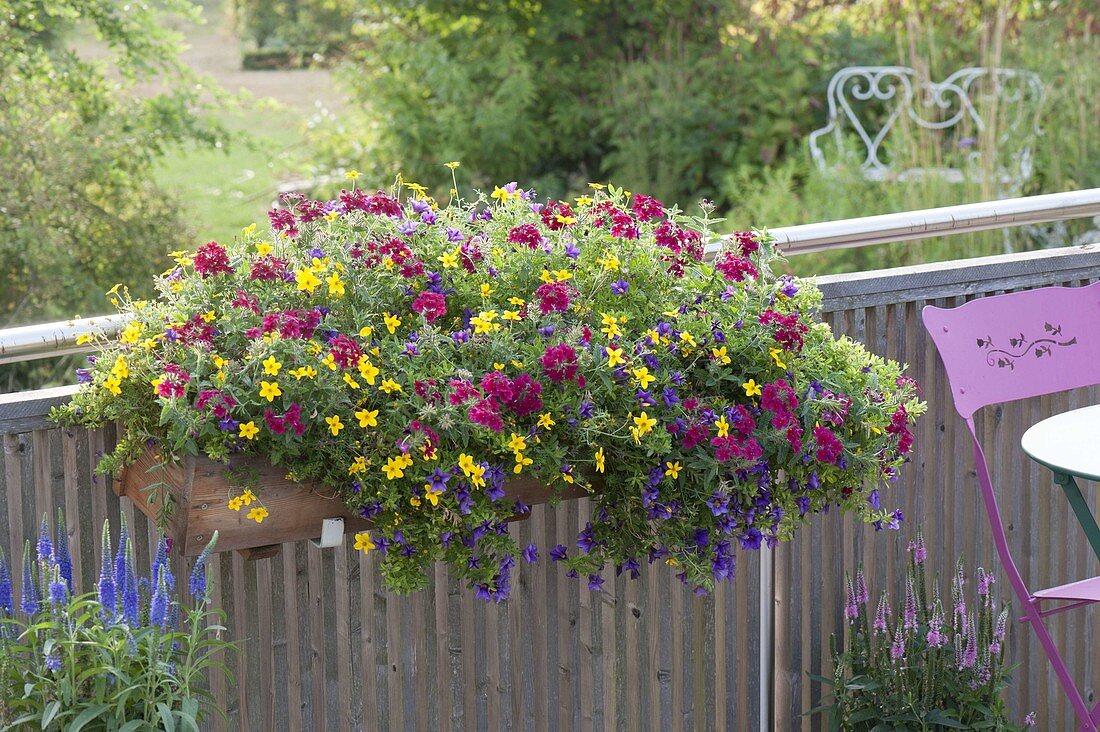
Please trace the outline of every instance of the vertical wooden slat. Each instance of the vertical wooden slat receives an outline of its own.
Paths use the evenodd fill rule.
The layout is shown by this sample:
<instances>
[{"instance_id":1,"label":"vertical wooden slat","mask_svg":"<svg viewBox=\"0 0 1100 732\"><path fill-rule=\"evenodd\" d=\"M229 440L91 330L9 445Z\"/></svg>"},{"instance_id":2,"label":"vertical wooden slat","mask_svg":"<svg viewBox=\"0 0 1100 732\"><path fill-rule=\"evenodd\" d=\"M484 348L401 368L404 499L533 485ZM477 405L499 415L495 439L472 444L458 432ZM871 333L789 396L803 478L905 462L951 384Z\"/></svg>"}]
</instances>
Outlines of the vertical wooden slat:
<instances>
[{"instance_id":1,"label":"vertical wooden slat","mask_svg":"<svg viewBox=\"0 0 1100 732\"><path fill-rule=\"evenodd\" d=\"M260 706L260 717L265 729L274 729L275 720L274 663L272 596L272 576L271 559L262 559L255 562L256 567L258 612L257 616L258 634L256 652L260 660L260 694L257 701Z\"/></svg>"},{"instance_id":2,"label":"vertical wooden slat","mask_svg":"<svg viewBox=\"0 0 1100 732\"><path fill-rule=\"evenodd\" d=\"M550 721L549 697L550 675L549 663L551 657L549 641L549 628L550 596L548 576L553 572L561 570L549 559L549 553L556 542L553 530L548 528L548 512L544 506L533 507L531 521L538 529L532 538L539 543L544 558L541 570L535 573L532 585L532 630L533 654L536 660L533 665L533 687L532 702L534 727L537 732L548 732Z\"/></svg>"},{"instance_id":3,"label":"vertical wooden slat","mask_svg":"<svg viewBox=\"0 0 1100 732\"><path fill-rule=\"evenodd\" d=\"M350 715L351 703L350 698L351 638L349 625L351 621L349 590L350 579L348 569L348 545L341 545L331 550L334 561L334 581L332 590L335 595L335 637L337 656L337 708L340 714L337 722L338 728L346 729L350 727Z\"/></svg>"},{"instance_id":4,"label":"vertical wooden slat","mask_svg":"<svg viewBox=\"0 0 1100 732\"><path fill-rule=\"evenodd\" d=\"M434 628L436 639L436 686L435 695L438 700L439 713L438 728L441 732L452 732L452 723L453 700L449 692L451 677L451 639L449 634L448 611L450 600L448 593L449 581L447 567L440 562L435 569L435 578L433 590L435 596L434 611ZM366 644L363 651L366 653Z\"/></svg>"},{"instance_id":5,"label":"vertical wooden slat","mask_svg":"<svg viewBox=\"0 0 1100 732\"><path fill-rule=\"evenodd\" d=\"M85 541L88 533L80 531L81 517L80 506L81 492L79 480L77 434L74 430L65 430L61 432L62 438L62 477L64 489L64 507L66 527L57 527L57 531L66 531L72 557L73 578L78 588L90 589L92 585L92 572L86 577L84 573L86 550Z\"/></svg>"},{"instance_id":6,"label":"vertical wooden slat","mask_svg":"<svg viewBox=\"0 0 1100 732\"><path fill-rule=\"evenodd\" d=\"M24 528L23 486L21 464L22 447L19 435L13 434L3 434L4 458L4 471L10 538L7 549L13 584L14 599L17 606L23 590L20 569L26 535Z\"/></svg>"}]
</instances>

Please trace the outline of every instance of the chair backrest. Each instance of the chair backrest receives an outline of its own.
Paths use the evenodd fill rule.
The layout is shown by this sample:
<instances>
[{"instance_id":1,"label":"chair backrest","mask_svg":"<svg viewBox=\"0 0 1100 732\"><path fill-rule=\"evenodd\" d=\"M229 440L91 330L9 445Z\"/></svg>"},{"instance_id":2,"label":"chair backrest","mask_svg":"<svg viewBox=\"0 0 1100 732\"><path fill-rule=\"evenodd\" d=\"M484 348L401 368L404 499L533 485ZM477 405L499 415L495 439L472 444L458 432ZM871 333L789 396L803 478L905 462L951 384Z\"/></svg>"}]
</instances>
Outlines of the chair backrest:
<instances>
[{"instance_id":1,"label":"chair backrest","mask_svg":"<svg viewBox=\"0 0 1100 732\"><path fill-rule=\"evenodd\" d=\"M962 154L968 167L975 167L981 152L975 149L976 133L986 128L982 110L996 109L1000 134L997 140L998 147L1018 146L1010 151L1013 165L1003 173L1017 183L1030 177L1032 171L1030 139L1039 134L1038 113L1046 90L1041 79L1031 71L1005 68L970 67L958 70L942 81L921 81L912 68L897 66L855 66L839 69L831 79L827 91L828 118L826 126L811 133L809 143L813 161L822 170L830 168L819 141L830 132L840 155L845 151L845 131L855 132L862 146L860 169L864 176L874 180L920 172L895 170L880 157L889 133L903 114L919 128L942 131L953 130L959 133L944 140ZM962 168L941 168L932 172L954 181L965 178Z\"/></svg>"},{"instance_id":2,"label":"chair backrest","mask_svg":"<svg viewBox=\"0 0 1100 732\"><path fill-rule=\"evenodd\" d=\"M1051 287L980 298L953 309L928 306L922 310L923 321L939 352L947 373L956 410L966 420L982 407L1100 383L1100 281L1085 287Z\"/></svg>"}]
</instances>

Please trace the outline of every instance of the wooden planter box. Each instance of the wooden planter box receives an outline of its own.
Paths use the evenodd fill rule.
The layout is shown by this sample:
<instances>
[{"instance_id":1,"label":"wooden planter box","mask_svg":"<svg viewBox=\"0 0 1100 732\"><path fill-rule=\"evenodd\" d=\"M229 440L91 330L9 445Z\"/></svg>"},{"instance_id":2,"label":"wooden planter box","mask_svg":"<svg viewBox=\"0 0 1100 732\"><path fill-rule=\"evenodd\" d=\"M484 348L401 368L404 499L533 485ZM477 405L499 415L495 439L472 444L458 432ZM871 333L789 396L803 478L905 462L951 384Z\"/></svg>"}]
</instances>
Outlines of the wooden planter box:
<instances>
[{"instance_id":1,"label":"wooden planter box","mask_svg":"<svg viewBox=\"0 0 1100 732\"><path fill-rule=\"evenodd\" d=\"M247 518L248 508L237 511L228 508L228 500L240 490L230 489L226 466L205 457L186 456L178 465L162 466L156 448L147 448L135 462L123 470L121 478L114 482L115 493L130 499L143 514L156 522L159 507L160 490L148 489L154 484L163 483L175 502L166 532L184 556L198 556L216 530L220 533L215 551L239 550L246 558L256 559L277 554L281 543L320 538L323 519L342 517L346 533L370 529L371 523L350 510L341 499L310 486L285 479L286 470L258 457L237 457L232 460L234 469L248 471L258 478L258 495L271 514L260 524ZM551 490L537 480L520 478L505 483L506 498L509 502L519 499L529 505L547 503L552 495ZM561 492L563 500L588 496L587 490L568 484Z\"/></svg>"}]
</instances>

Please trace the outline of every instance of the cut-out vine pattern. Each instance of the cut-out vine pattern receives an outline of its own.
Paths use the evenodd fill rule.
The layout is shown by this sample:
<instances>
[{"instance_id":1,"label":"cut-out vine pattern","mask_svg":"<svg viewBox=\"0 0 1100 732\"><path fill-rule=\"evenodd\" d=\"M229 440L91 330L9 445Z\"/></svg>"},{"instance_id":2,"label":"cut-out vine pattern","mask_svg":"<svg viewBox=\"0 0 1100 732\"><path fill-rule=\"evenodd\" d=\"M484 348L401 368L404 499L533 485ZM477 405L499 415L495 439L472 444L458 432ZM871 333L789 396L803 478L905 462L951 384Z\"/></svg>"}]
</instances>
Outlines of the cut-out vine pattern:
<instances>
[{"instance_id":1,"label":"cut-out vine pattern","mask_svg":"<svg viewBox=\"0 0 1100 732\"><path fill-rule=\"evenodd\" d=\"M1062 326L1045 322L1043 328L1047 336L1029 340L1022 332L1008 339L1008 349L996 347L990 336L976 339L978 348L985 349L987 365L1014 370L1016 361L1032 353L1036 359L1053 355L1053 347L1068 347L1078 343L1075 335L1066 340L1059 340L1063 337Z\"/></svg>"}]
</instances>

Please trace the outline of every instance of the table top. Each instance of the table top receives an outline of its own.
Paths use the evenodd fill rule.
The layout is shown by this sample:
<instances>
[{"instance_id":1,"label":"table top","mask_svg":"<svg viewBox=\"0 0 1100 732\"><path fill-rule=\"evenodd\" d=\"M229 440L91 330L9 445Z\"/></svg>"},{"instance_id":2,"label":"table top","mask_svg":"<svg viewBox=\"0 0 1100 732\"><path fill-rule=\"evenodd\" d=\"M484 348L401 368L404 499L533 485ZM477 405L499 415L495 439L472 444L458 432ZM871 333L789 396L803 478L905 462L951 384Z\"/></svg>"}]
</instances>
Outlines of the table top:
<instances>
[{"instance_id":1,"label":"table top","mask_svg":"<svg viewBox=\"0 0 1100 732\"><path fill-rule=\"evenodd\" d=\"M1052 416L1030 427L1021 438L1021 447L1028 456L1055 471L1092 480L1100 480L1100 405L1093 405Z\"/></svg>"}]
</instances>

